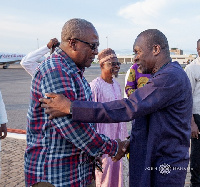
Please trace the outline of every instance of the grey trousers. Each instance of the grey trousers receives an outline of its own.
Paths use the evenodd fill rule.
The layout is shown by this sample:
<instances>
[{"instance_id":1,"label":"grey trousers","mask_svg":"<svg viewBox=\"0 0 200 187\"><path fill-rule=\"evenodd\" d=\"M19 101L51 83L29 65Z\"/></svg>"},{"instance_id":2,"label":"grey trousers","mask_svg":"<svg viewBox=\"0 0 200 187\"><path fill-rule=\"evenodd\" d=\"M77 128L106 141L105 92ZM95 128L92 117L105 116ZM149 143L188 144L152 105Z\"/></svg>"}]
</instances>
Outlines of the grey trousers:
<instances>
[{"instance_id":1,"label":"grey trousers","mask_svg":"<svg viewBox=\"0 0 200 187\"><path fill-rule=\"evenodd\" d=\"M199 187L200 185L200 134L198 139L194 138L191 138L191 147L190 164L191 180L191 187ZM196 125L197 124L199 130L200 132L200 115L196 114L193 114Z\"/></svg>"}]
</instances>

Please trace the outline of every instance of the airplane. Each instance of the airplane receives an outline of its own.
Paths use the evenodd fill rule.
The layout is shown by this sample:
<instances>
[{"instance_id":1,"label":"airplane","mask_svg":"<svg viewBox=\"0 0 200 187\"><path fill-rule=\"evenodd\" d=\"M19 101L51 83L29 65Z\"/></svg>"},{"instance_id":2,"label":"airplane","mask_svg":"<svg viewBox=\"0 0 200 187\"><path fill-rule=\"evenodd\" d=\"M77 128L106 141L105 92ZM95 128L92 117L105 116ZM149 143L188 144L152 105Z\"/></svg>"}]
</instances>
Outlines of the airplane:
<instances>
[{"instance_id":1,"label":"airplane","mask_svg":"<svg viewBox=\"0 0 200 187\"><path fill-rule=\"evenodd\" d=\"M0 65L3 65L3 69L7 69L11 63L12 64L18 62L22 61L20 60L26 55L24 54L8 53L1 53L0 51Z\"/></svg>"}]
</instances>

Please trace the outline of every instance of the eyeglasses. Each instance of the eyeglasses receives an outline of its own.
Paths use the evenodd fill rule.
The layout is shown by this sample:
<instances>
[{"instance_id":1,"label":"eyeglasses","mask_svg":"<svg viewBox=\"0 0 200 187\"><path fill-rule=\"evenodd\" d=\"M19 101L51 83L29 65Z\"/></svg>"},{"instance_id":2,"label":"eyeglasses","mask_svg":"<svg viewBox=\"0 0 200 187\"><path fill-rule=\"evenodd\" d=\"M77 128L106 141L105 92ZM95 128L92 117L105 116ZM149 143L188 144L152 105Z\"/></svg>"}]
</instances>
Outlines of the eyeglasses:
<instances>
[{"instance_id":1,"label":"eyeglasses","mask_svg":"<svg viewBox=\"0 0 200 187\"><path fill-rule=\"evenodd\" d=\"M108 62L108 65L109 63L112 67L119 66L122 64L119 62Z\"/></svg>"},{"instance_id":2,"label":"eyeglasses","mask_svg":"<svg viewBox=\"0 0 200 187\"><path fill-rule=\"evenodd\" d=\"M95 51L98 47L99 45L99 43L92 43L86 42L82 40L75 38L74 39L86 44L90 46L91 50Z\"/></svg>"}]
</instances>

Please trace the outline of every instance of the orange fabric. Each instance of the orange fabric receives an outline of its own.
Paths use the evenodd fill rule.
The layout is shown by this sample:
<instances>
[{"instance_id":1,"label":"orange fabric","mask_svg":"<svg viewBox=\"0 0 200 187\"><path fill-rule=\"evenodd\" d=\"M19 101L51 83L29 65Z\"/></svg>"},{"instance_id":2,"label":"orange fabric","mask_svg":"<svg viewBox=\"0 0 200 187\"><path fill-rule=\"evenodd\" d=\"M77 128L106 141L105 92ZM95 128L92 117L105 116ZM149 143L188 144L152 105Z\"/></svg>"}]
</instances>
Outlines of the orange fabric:
<instances>
[{"instance_id":1,"label":"orange fabric","mask_svg":"<svg viewBox=\"0 0 200 187\"><path fill-rule=\"evenodd\" d=\"M7 132L14 133L22 134L26 134L26 130L19 129L15 129L7 128Z\"/></svg>"}]
</instances>

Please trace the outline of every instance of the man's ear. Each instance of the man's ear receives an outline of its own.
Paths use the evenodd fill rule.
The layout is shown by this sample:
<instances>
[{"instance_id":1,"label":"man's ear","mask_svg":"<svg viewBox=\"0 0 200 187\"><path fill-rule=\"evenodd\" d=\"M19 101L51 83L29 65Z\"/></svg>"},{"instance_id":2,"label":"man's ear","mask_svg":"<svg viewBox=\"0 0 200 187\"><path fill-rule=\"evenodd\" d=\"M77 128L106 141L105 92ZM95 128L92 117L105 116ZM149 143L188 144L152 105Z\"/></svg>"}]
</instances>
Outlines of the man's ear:
<instances>
[{"instance_id":1,"label":"man's ear","mask_svg":"<svg viewBox=\"0 0 200 187\"><path fill-rule=\"evenodd\" d=\"M77 43L78 42L74 39L70 39L69 42L69 46L75 51L76 51Z\"/></svg>"},{"instance_id":2,"label":"man's ear","mask_svg":"<svg viewBox=\"0 0 200 187\"><path fill-rule=\"evenodd\" d=\"M100 68L103 68L104 67L104 63L100 63Z\"/></svg>"},{"instance_id":3,"label":"man's ear","mask_svg":"<svg viewBox=\"0 0 200 187\"><path fill-rule=\"evenodd\" d=\"M160 45L154 45L153 48L153 54L156 56L160 53L161 49Z\"/></svg>"}]
</instances>

